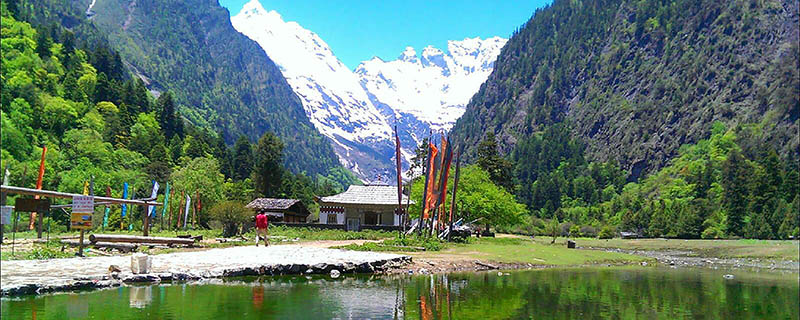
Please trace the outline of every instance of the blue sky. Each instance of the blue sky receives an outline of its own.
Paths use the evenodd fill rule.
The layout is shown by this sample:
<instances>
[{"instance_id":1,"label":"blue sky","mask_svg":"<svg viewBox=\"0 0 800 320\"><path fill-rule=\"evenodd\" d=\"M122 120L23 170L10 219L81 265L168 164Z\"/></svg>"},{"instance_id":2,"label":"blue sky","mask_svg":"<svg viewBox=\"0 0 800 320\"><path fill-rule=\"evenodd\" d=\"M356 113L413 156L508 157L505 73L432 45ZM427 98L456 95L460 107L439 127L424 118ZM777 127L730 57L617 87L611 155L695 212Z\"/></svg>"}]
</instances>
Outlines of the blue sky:
<instances>
[{"instance_id":1,"label":"blue sky","mask_svg":"<svg viewBox=\"0 0 800 320\"><path fill-rule=\"evenodd\" d=\"M431 45L446 51L447 41L476 37L486 38L494 36L509 37L511 33L529 19L535 10L552 2L548 0L454 1L416 0L400 1L378 0L260 0L263 8L279 12L285 21L296 21L305 28L317 33L331 48L334 53L344 64L353 69L362 61L377 56L385 60L394 60L408 46L413 46L419 54L425 46ZM248 0L219 0L220 4L235 16Z\"/></svg>"}]
</instances>

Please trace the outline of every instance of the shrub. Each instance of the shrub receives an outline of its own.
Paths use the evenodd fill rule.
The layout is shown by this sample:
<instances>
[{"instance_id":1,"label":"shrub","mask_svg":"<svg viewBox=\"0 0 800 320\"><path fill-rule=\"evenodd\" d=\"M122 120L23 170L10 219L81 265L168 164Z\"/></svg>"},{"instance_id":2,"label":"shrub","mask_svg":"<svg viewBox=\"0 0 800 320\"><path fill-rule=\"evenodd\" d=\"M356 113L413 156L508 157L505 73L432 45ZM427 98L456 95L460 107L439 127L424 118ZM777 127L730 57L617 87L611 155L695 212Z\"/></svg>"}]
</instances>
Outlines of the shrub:
<instances>
[{"instance_id":1,"label":"shrub","mask_svg":"<svg viewBox=\"0 0 800 320\"><path fill-rule=\"evenodd\" d=\"M609 239L614 238L615 233L615 229L613 227L609 226L604 226L601 230L598 235L598 238L603 239Z\"/></svg>"},{"instance_id":2,"label":"shrub","mask_svg":"<svg viewBox=\"0 0 800 320\"><path fill-rule=\"evenodd\" d=\"M580 228L580 235L584 237L596 237L597 235L597 231L594 227L590 226L584 226Z\"/></svg>"},{"instance_id":3,"label":"shrub","mask_svg":"<svg viewBox=\"0 0 800 320\"><path fill-rule=\"evenodd\" d=\"M222 224L223 228L223 237L229 237L239 234L240 228L244 223L248 223L252 220L253 212L245 207L243 202L230 200L217 203L209 212L211 217Z\"/></svg>"},{"instance_id":4,"label":"shrub","mask_svg":"<svg viewBox=\"0 0 800 320\"><path fill-rule=\"evenodd\" d=\"M569 230L569 236L572 237L576 237L580 235L581 234L581 230L580 226L576 225L572 225Z\"/></svg>"}]
</instances>

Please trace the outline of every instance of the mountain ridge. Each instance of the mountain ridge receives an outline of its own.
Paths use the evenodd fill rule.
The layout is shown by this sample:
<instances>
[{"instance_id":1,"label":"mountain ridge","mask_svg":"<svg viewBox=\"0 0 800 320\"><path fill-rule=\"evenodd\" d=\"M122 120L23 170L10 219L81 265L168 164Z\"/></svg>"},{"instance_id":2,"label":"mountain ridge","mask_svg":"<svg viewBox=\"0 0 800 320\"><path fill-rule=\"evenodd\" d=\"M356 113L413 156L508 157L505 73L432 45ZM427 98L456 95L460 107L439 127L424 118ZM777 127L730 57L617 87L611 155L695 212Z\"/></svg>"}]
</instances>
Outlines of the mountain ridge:
<instances>
[{"instance_id":1,"label":"mountain ridge","mask_svg":"<svg viewBox=\"0 0 800 320\"><path fill-rule=\"evenodd\" d=\"M556 0L552 5L540 10L513 35L498 58L494 71L481 87L452 131L457 140L467 146L468 156L475 157L474 145L489 131L497 134L503 153L512 153L518 139L540 132L556 123L566 122L571 125L573 135L585 141L590 158L598 161L615 160L635 179L668 163L680 147L707 137L712 122L719 121L732 126L744 123L761 123L764 131L762 141L776 147L784 157L798 157L798 96L797 2L785 1L714 3L707 1L679 1L672 3L645 1L638 4L620 0L591 2Z\"/></svg>"},{"instance_id":2,"label":"mountain ridge","mask_svg":"<svg viewBox=\"0 0 800 320\"><path fill-rule=\"evenodd\" d=\"M464 58L427 46L420 57L410 46L394 60L386 61L377 57L363 62L354 70L349 70L333 53L326 43L315 33L292 21L285 21L277 11L265 9L257 0L252 0L245 4L239 13L231 17L232 24L238 31L252 39L275 61L294 90L303 101L304 110L316 128L331 141L341 163L358 174L365 181L380 180L387 183L394 174L394 148L393 127L397 125L402 147L403 163L406 169L416 147L429 132L448 129L463 110L463 106L491 69L494 57L506 40L498 37L483 40L475 38L449 42L448 47L457 53L464 50ZM425 92L427 96L412 102L397 98L400 88L405 96L412 92ZM452 72L460 78L444 79L447 60L460 68ZM447 117L439 119L428 115L438 115L447 112ZM445 96L448 101L440 102L436 94ZM410 108L406 105L421 105L423 110ZM437 53L440 61L434 61ZM448 90L451 85L457 89ZM481 48L485 44L491 48Z\"/></svg>"}]
</instances>

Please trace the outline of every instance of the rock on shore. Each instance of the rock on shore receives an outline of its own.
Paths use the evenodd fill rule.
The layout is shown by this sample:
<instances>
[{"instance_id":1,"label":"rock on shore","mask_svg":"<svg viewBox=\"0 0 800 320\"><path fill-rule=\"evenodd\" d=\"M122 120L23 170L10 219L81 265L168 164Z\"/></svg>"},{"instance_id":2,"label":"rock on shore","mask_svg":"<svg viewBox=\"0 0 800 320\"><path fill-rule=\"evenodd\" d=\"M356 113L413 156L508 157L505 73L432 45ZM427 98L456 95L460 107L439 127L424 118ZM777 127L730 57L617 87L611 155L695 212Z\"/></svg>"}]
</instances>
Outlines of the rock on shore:
<instances>
[{"instance_id":1,"label":"rock on shore","mask_svg":"<svg viewBox=\"0 0 800 320\"><path fill-rule=\"evenodd\" d=\"M130 265L130 256L97 257L44 260L20 260L3 262L0 278L0 293L4 296L9 296L118 286L124 283L198 280L213 278L255 275L264 275L330 273L333 269L343 273L366 273L381 272L402 266L412 260L409 256L383 253L352 251L298 246L282 246L256 247L249 246L157 255L153 256L152 272L148 274L132 274L128 268L122 268L122 272L109 273L109 265L125 266Z\"/></svg>"}]
</instances>

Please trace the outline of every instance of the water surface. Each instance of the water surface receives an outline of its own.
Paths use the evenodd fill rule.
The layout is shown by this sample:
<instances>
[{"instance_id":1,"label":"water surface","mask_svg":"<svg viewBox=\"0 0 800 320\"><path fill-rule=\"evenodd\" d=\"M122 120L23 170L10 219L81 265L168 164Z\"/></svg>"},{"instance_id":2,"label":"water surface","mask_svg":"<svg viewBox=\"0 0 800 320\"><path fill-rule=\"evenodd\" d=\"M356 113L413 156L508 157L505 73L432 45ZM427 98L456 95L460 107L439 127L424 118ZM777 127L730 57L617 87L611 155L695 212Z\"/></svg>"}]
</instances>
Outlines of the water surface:
<instances>
[{"instance_id":1,"label":"water surface","mask_svg":"<svg viewBox=\"0 0 800 320\"><path fill-rule=\"evenodd\" d=\"M509 272L501 275L497 272L415 276L351 276L335 279L325 276L264 277L214 281L210 283L168 284L112 288L98 291L3 299L1 310L2 319L351 319L676 319L800 319L800 287L797 274L759 274L744 272L734 273L735 279L725 279L722 272L693 269L639 268L585 268L581 269L555 269Z\"/></svg>"}]
</instances>

